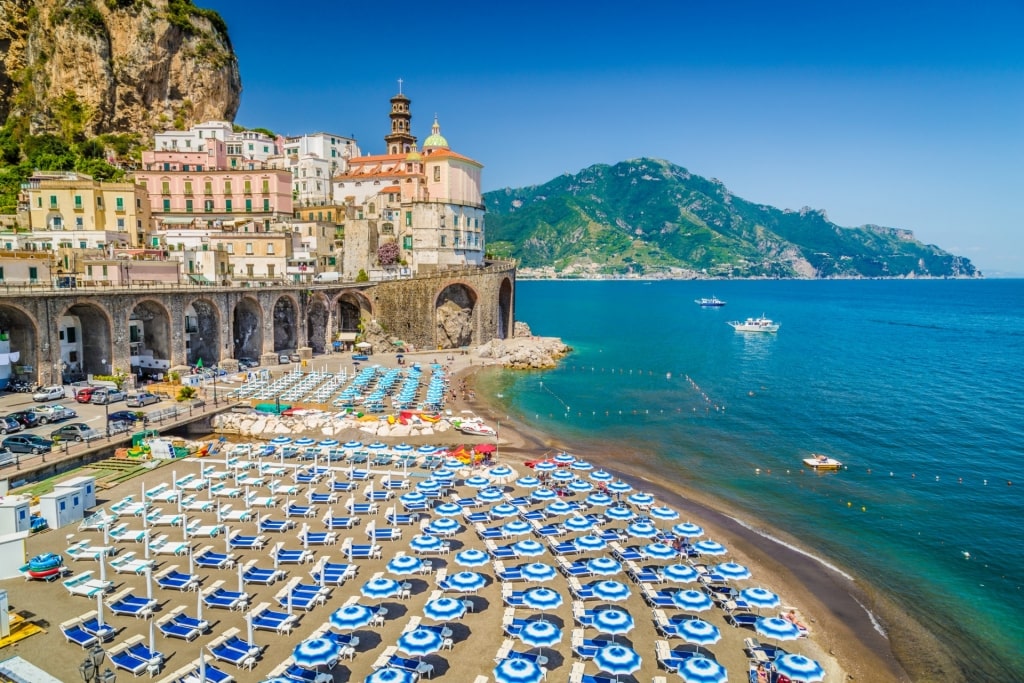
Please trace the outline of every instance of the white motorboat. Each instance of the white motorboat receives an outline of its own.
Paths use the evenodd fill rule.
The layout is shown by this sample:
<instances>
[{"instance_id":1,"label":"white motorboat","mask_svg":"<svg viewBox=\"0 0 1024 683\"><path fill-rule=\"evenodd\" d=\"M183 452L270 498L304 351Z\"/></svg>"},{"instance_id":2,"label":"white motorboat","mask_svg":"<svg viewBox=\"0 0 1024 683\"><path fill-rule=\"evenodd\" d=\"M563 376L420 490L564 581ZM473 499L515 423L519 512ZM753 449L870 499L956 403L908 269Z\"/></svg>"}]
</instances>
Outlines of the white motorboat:
<instances>
[{"instance_id":1,"label":"white motorboat","mask_svg":"<svg viewBox=\"0 0 1024 683\"><path fill-rule=\"evenodd\" d=\"M843 463L835 458L820 454L811 454L813 456L803 459L804 465L815 470L827 471L830 470L838 470L842 468Z\"/></svg>"},{"instance_id":2,"label":"white motorboat","mask_svg":"<svg viewBox=\"0 0 1024 683\"><path fill-rule=\"evenodd\" d=\"M778 331L780 324L771 320L763 315L757 318L747 318L744 322L736 321L727 322L736 332L764 332L773 333Z\"/></svg>"}]
</instances>

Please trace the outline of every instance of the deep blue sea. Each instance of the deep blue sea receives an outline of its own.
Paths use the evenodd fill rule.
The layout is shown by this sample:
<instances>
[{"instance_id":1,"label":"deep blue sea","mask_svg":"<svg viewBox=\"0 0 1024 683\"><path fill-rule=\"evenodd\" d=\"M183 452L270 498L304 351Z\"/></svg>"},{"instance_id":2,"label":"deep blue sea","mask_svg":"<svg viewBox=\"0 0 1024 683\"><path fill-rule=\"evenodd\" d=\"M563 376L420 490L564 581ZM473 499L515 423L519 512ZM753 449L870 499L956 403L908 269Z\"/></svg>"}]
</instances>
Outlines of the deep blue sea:
<instances>
[{"instance_id":1,"label":"deep blue sea","mask_svg":"<svg viewBox=\"0 0 1024 683\"><path fill-rule=\"evenodd\" d=\"M973 680L1022 680L1019 655L1024 649L1024 317L1024 280L930 281L527 281L516 284L516 319L527 322L536 335L561 337L575 349L556 370L532 373L504 373L492 387L511 412L573 443L617 443L624 453L644 456L652 471L664 473L797 537L808 549L882 589L941 638L962 664L982 667ZM840 458L848 468L836 475L818 476L801 470L801 459L814 451ZM735 333L725 322L762 314L782 323L778 334ZM693 299L714 295L729 302L723 309L701 309Z\"/></svg>"}]
</instances>

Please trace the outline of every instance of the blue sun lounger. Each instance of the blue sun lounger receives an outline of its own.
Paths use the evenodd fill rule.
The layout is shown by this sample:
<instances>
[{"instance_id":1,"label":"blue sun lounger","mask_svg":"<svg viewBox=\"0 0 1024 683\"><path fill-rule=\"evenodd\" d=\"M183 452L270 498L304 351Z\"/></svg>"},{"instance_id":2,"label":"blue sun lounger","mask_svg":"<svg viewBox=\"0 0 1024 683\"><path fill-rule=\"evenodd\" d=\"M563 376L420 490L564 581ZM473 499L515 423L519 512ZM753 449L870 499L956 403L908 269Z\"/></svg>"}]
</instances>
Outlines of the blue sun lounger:
<instances>
[{"instance_id":1,"label":"blue sun lounger","mask_svg":"<svg viewBox=\"0 0 1024 683\"><path fill-rule=\"evenodd\" d=\"M310 669L306 669L295 664L291 664L283 671L283 675L288 679L301 683L320 683L326 680L333 680L333 674L319 673Z\"/></svg>"},{"instance_id":2,"label":"blue sun lounger","mask_svg":"<svg viewBox=\"0 0 1024 683\"><path fill-rule=\"evenodd\" d=\"M131 643L126 651L134 656L147 662L152 666L154 665L159 666L163 664L165 658L163 654L158 651L152 650L142 641L141 636L136 636L137 640L135 642L125 641Z\"/></svg>"},{"instance_id":3,"label":"blue sun lounger","mask_svg":"<svg viewBox=\"0 0 1024 683\"><path fill-rule=\"evenodd\" d=\"M592 659L596 655L598 651L607 646L613 644L613 641L602 639L591 639L585 638L583 629L574 629L572 633L571 647L575 656L581 659L586 660Z\"/></svg>"},{"instance_id":4,"label":"blue sun lounger","mask_svg":"<svg viewBox=\"0 0 1024 683\"><path fill-rule=\"evenodd\" d=\"M332 504L336 502L338 496L333 492L324 493L314 492L310 492L307 497L309 502L312 504Z\"/></svg>"},{"instance_id":5,"label":"blue sun lounger","mask_svg":"<svg viewBox=\"0 0 1024 683\"><path fill-rule=\"evenodd\" d=\"M642 561L644 558L643 554L635 547L630 547L624 548L616 542L612 542L612 553L613 557L621 562L632 561Z\"/></svg>"},{"instance_id":6,"label":"blue sun lounger","mask_svg":"<svg viewBox=\"0 0 1024 683\"><path fill-rule=\"evenodd\" d=\"M111 597L107 605L113 614L133 616L137 618L150 616L157 605L156 599L148 599L134 596L129 588L115 596Z\"/></svg>"},{"instance_id":7,"label":"blue sun lounger","mask_svg":"<svg viewBox=\"0 0 1024 683\"><path fill-rule=\"evenodd\" d=\"M262 549L266 543L266 538L261 535L244 535L239 532L232 532L228 542L229 546L233 549L247 550L258 549ZM261 522L261 531L263 530Z\"/></svg>"},{"instance_id":8,"label":"blue sun lounger","mask_svg":"<svg viewBox=\"0 0 1024 683\"><path fill-rule=\"evenodd\" d=\"M184 615L185 606L179 606L170 613L155 622L155 626L165 637L178 638L190 642L204 633L209 627L205 620L198 620Z\"/></svg>"},{"instance_id":9,"label":"blue sun lounger","mask_svg":"<svg viewBox=\"0 0 1024 683\"><path fill-rule=\"evenodd\" d=\"M332 531L328 532L321 532L308 531L299 534L299 540L308 545L332 545L336 543L337 539L337 533Z\"/></svg>"},{"instance_id":10,"label":"blue sun lounger","mask_svg":"<svg viewBox=\"0 0 1024 683\"><path fill-rule=\"evenodd\" d=\"M223 581L216 581L213 586L205 592L202 598L203 603L212 608L218 608L232 610L243 610L247 605L250 597L245 593L234 591L229 591L222 588Z\"/></svg>"},{"instance_id":11,"label":"blue sun lounger","mask_svg":"<svg viewBox=\"0 0 1024 683\"><path fill-rule=\"evenodd\" d=\"M304 549L286 549L278 545L270 555L273 559L276 555L276 559L279 564L302 564L307 562L311 562L314 558L314 552Z\"/></svg>"},{"instance_id":12,"label":"blue sun lounger","mask_svg":"<svg viewBox=\"0 0 1024 683\"><path fill-rule=\"evenodd\" d=\"M314 582L321 583L321 573L324 575L322 580L325 585L340 586L348 579L356 577L357 569L356 565L348 563L332 563L326 562L319 568L315 568L309 572Z\"/></svg>"},{"instance_id":13,"label":"blue sun lounger","mask_svg":"<svg viewBox=\"0 0 1024 683\"><path fill-rule=\"evenodd\" d=\"M269 603L262 603L253 609L251 620L254 629L272 631L280 635L289 634L293 628L297 625L299 619L298 615L280 612L269 609Z\"/></svg>"},{"instance_id":14,"label":"blue sun lounger","mask_svg":"<svg viewBox=\"0 0 1024 683\"><path fill-rule=\"evenodd\" d=\"M108 651L108 657L111 662L118 669L122 669L130 672L137 677L141 675L147 671L150 665L147 660L141 659L124 649L117 651Z\"/></svg>"},{"instance_id":15,"label":"blue sun lounger","mask_svg":"<svg viewBox=\"0 0 1024 683\"><path fill-rule=\"evenodd\" d=\"M332 516L329 511L322 519L327 528L331 530L336 529L351 529L356 525L361 524L361 518L354 516Z\"/></svg>"},{"instance_id":16,"label":"blue sun lounger","mask_svg":"<svg viewBox=\"0 0 1024 683\"><path fill-rule=\"evenodd\" d=\"M221 569L233 567L235 562L234 555L216 552L208 549L205 553L201 550L198 554L194 556L194 563L198 566L204 568L212 568Z\"/></svg>"},{"instance_id":17,"label":"blue sun lounger","mask_svg":"<svg viewBox=\"0 0 1024 683\"><path fill-rule=\"evenodd\" d=\"M80 617L79 627L84 631L89 634L97 637L100 642L110 641L117 633L116 628L107 623L100 624L98 618L96 611L90 611Z\"/></svg>"},{"instance_id":18,"label":"blue sun lounger","mask_svg":"<svg viewBox=\"0 0 1024 683\"><path fill-rule=\"evenodd\" d=\"M334 481L330 483L330 490L333 492L352 492L357 486L356 482L350 481Z\"/></svg>"},{"instance_id":19,"label":"blue sun lounger","mask_svg":"<svg viewBox=\"0 0 1024 683\"><path fill-rule=\"evenodd\" d=\"M279 520L267 518L265 519L261 519L258 525L259 532L283 532L295 528L295 523L292 519Z\"/></svg>"},{"instance_id":20,"label":"blue sun lounger","mask_svg":"<svg viewBox=\"0 0 1024 683\"><path fill-rule=\"evenodd\" d=\"M477 534L480 539L484 540L488 539L493 540L507 539L507 534L502 527L498 526L492 527L485 527L481 524L478 523L474 525Z\"/></svg>"},{"instance_id":21,"label":"blue sun lounger","mask_svg":"<svg viewBox=\"0 0 1024 683\"><path fill-rule=\"evenodd\" d=\"M486 512L472 512L468 509L463 509L463 517L468 524L485 524L491 521L490 515Z\"/></svg>"},{"instance_id":22,"label":"blue sun lounger","mask_svg":"<svg viewBox=\"0 0 1024 683\"><path fill-rule=\"evenodd\" d=\"M291 502L284 508L284 512L287 517L300 517L311 518L316 516L316 505L311 505L303 506Z\"/></svg>"},{"instance_id":23,"label":"blue sun lounger","mask_svg":"<svg viewBox=\"0 0 1024 683\"><path fill-rule=\"evenodd\" d=\"M234 683L234 677L228 673L216 668L212 663L206 662L204 668L206 683ZM200 669L198 664L188 666L178 672L179 676L173 680L173 683L194 683L200 680Z\"/></svg>"},{"instance_id":24,"label":"blue sun lounger","mask_svg":"<svg viewBox=\"0 0 1024 683\"><path fill-rule=\"evenodd\" d=\"M588 577L592 575L591 571L588 567L586 561L579 560L571 562L560 556L555 557L560 572L567 577L571 576L578 578Z\"/></svg>"},{"instance_id":25,"label":"blue sun lounger","mask_svg":"<svg viewBox=\"0 0 1024 683\"><path fill-rule=\"evenodd\" d=\"M178 571L176 566L170 566L163 570L158 574L153 577L160 588L172 589L182 591L190 591L199 589L200 579L198 575L182 573Z\"/></svg>"},{"instance_id":26,"label":"blue sun lounger","mask_svg":"<svg viewBox=\"0 0 1024 683\"><path fill-rule=\"evenodd\" d=\"M568 683L619 683L616 679L607 676L586 674L584 671L585 662L575 662L573 665L569 675Z\"/></svg>"},{"instance_id":27,"label":"blue sun lounger","mask_svg":"<svg viewBox=\"0 0 1024 683\"><path fill-rule=\"evenodd\" d=\"M215 659L233 664L237 667L251 670L255 664L257 656L261 653L261 648L246 642L237 637L237 629L232 628L207 646L210 653Z\"/></svg>"},{"instance_id":28,"label":"blue sun lounger","mask_svg":"<svg viewBox=\"0 0 1024 683\"><path fill-rule=\"evenodd\" d=\"M88 648L99 642L99 637L84 630L79 619L75 619L64 622L60 624L60 629L68 642L76 644L83 648Z\"/></svg>"},{"instance_id":29,"label":"blue sun lounger","mask_svg":"<svg viewBox=\"0 0 1024 683\"><path fill-rule=\"evenodd\" d=\"M355 515L376 514L379 508L378 504L374 502L363 503L355 502L350 503L352 504L346 503L346 509L351 513Z\"/></svg>"},{"instance_id":30,"label":"blue sun lounger","mask_svg":"<svg viewBox=\"0 0 1024 683\"><path fill-rule=\"evenodd\" d=\"M390 508L385 517L386 522L394 526L408 525L412 525L419 519L419 515L395 513L394 508Z\"/></svg>"},{"instance_id":31,"label":"blue sun lounger","mask_svg":"<svg viewBox=\"0 0 1024 683\"><path fill-rule=\"evenodd\" d=\"M287 571L279 569L269 568L261 568L255 565L255 559L246 564L243 570L242 579L245 584L273 585L277 580L283 579L287 577Z\"/></svg>"}]
</instances>

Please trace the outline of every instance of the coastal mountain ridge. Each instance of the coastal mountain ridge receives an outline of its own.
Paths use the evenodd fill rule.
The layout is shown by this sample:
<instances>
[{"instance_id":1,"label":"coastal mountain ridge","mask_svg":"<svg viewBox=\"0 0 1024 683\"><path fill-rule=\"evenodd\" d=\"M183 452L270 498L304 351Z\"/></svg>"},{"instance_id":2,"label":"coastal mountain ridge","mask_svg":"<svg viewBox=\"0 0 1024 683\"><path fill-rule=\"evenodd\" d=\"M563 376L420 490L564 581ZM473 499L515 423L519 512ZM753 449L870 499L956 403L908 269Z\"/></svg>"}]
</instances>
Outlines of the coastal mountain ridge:
<instances>
[{"instance_id":1,"label":"coastal mountain ridge","mask_svg":"<svg viewBox=\"0 0 1024 683\"><path fill-rule=\"evenodd\" d=\"M493 253L519 259L523 275L549 277L656 276L679 278L729 277L844 278L982 277L968 259L918 241L910 230L874 225L843 227L830 222L824 211L804 208L796 212L750 202L732 194L720 180L704 178L665 160L641 158L610 165L596 164L574 174L564 174L542 185L486 192L488 248Z\"/></svg>"}]
</instances>

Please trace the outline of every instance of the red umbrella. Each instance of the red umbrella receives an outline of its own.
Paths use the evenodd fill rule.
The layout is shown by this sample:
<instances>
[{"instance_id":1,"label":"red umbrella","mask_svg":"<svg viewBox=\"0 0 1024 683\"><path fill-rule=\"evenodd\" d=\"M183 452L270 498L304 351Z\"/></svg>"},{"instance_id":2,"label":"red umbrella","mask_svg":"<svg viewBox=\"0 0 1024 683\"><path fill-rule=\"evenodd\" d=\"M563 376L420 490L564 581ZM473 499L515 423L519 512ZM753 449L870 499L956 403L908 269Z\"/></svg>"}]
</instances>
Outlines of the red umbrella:
<instances>
[{"instance_id":1,"label":"red umbrella","mask_svg":"<svg viewBox=\"0 0 1024 683\"><path fill-rule=\"evenodd\" d=\"M495 451L497 447L493 444L480 444L474 447L475 452L484 454L487 453L491 453Z\"/></svg>"}]
</instances>

